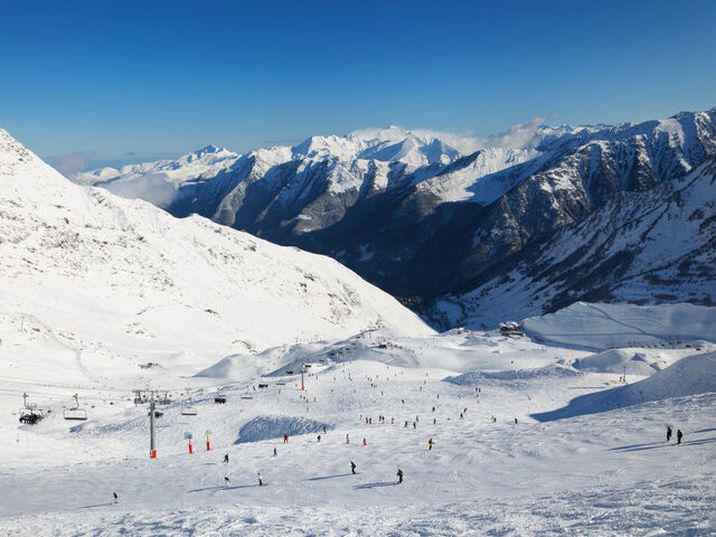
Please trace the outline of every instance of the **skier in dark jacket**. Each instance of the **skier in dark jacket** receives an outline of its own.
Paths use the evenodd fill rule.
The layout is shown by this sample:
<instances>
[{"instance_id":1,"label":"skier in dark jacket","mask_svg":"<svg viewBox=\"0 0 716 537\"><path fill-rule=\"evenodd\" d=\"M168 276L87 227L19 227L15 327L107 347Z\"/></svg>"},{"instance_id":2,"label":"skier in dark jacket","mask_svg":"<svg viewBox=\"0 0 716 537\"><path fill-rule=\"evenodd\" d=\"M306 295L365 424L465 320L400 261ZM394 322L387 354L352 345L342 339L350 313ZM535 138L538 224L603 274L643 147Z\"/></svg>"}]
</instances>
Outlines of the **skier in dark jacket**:
<instances>
[{"instance_id":1,"label":"skier in dark jacket","mask_svg":"<svg viewBox=\"0 0 716 537\"><path fill-rule=\"evenodd\" d=\"M400 469L398 469L397 474L396 474L398 478L398 484L404 483L403 482L403 471Z\"/></svg>"},{"instance_id":2,"label":"skier in dark jacket","mask_svg":"<svg viewBox=\"0 0 716 537\"><path fill-rule=\"evenodd\" d=\"M114 502L115 504L118 503L118 496L116 492L113 492Z\"/></svg>"},{"instance_id":3,"label":"skier in dark jacket","mask_svg":"<svg viewBox=\"0 0 716 537\"><path fill-rule=\"evenodd\" d=\"M356 465L352 460L350 464L351 466L351 470L352 474L356 474Z\"/></svg>"},{"instance_id":4,"label":"skier in dark jacket","mask_svg":"<svg viewBox=\"0 0 716 537\"><path fill-rule=\"evenodd\" d=\"M230 454L226 453L223 461L225 463L229 463L229 455Z\"/></svg>"},{"instance_id":5,"label":"skier in dark jacket","mask_svg":"<svg viewBox=\"0 0 716 537\"><path fill-rule=\"evenodd\" d=\"M681 444L681 440L683 435L682 431L679 429L677 429L677 444Z\"/></svg>"},{"instance_id":6,"label":"skier in dark jacket","mask_svg":"<svg viewBox=\"0 0 716 537\"><path fill-rule=\"evenodd\" d=\"M670 441L672 434L672 430L670 426L667 426L666 437L666 441L667 443Z\"/></svg>"}]
</instances>

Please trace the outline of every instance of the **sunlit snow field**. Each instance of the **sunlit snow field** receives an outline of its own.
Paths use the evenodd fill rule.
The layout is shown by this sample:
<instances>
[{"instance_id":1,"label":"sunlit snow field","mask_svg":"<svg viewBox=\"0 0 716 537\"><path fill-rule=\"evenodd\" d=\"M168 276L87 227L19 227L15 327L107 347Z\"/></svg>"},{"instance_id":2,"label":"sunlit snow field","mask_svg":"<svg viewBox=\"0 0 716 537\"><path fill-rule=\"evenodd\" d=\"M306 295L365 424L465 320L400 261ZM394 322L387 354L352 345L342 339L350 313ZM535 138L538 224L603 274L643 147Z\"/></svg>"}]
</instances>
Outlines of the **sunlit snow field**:
<instances>
[{"instance_id":1,"label":"sunlit snow field","mask_svg":"<svg viewBox=\"0 0 716 537\"><path fill-rule=\"evenodd\" d=\"M0 400L3 462L0 477L0 524L8 535L534 535L708 535L714 532L713 506L716 499L716 356L713 344L698 338L669 343L653 325L653 339L633 347L610 348L631 340L630 330L609 331L601 349L592 329L590 349L579 349L580 334L575 331L568 347L552 346L549 341L550 318L526 324L540 330L541 344L528 337L456 330L439 336L405 337L378 330L339 342L275 348L257 355L232 356L198 376L176 375L167 366L139 370L133 379L126 371L116 370L117 382L93 381L93 366L85 363L87 377L68 377L48 363L36 380L3 377ZM149 422L146 405L134 406L130 390L147 386L170 389L175 400L157 421L158 459L149 460ZM35 426L17 424L24 389L39 405L54 410ZM578 396L614 389L612 397L588 399L568 419L534 418L566 406ZM62 411L76 391L90 413L87 422L64 421ZM665 442L666 424L685 432L681 446ZM190 392L197 416L180 414ZM610 310L624 327L632 310ZM306 360L305 391L300 390L300 359ZM192 432L194 453L189 455L185 432ZM213 403L218 392L228 398L224 406ZM579 311L575 312L570 329L579 330ZM113 377L96 358L104 379ZM397 484L398 467L404 471L405 483ZM204 432L210 431L211 450L207 452ZM358 475L350 474L350 461L356 462ZM690 394L690 386L699 386L703 393ZM641 394L635 405L628 391ZM265 364L264 377L253 376ZM619 381L626 367L627 385ZM258 487L258 471L265 485Z\"/></svg>"}]
</instances>

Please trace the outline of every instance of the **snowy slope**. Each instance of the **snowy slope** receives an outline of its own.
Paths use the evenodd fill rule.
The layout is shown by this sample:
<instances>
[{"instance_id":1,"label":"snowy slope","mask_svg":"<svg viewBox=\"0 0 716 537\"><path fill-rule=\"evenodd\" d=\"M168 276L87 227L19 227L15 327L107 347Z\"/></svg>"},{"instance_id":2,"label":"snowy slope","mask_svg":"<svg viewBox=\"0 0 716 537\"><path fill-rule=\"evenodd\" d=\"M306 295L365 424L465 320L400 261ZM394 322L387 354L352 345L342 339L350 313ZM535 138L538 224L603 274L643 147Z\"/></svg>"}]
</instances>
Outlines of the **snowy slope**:
<instances>
[{"instance_id":1,"label":"snowy slope","mask_svg":"<svg viewBox=\"0 0 716 537\"><path fill-rule=\"evenodd\" d=\"M0 444L4 455L0 483L0 525L9 536L212 535L539 535L710 535L716 527L712 506L716 499L713 420L715 398L713 344L704 343L707 355L685 347L663 350L676 365L619 390L646 396L626 407L541 422L530 416L568 406L577 396L612 394L618 374L574 370L566 364L594 356L588 351L548 346L524 338L463 330L414 337L377 330L332 343L307 343L269 349L263 353L263 370L250 377L251 363L240 373L240 363L220 381L226 405L213 404L215 389L202 378L188 379L197 416L181 415L181 399L165 407L157 429L158 459L149 460L146 406L135 407L121 391L99 397L87 423L65 422L57 410L35 426L18 425L5 400L0 398ZM681 447L663 442L667 424L685 433ZM303 392L295 366L299 358L309 363ZM676 317L666 333L654 328L655 337L665 338L672 328L684 332ZM193 454L189 454L185 432L193 432ZM397 468L404 470L405 483L396 484ZM150 370L154 382L163 379L160 370ZM350 461L356 462L358 474L351 474ZM111 492L118 492L119 503L114 505Z\"/></svg>"},{"instance_id":2,"label":"snowy slope","mask_svg":"<svg viewBox=\"0 0 716 537\"><path fill-rule=\"evenodd\" d=\"M141 378L140 363L152 362L181 373L193 374L232 351L253 352L284 343L339 338L381 326L412 333L432 333L421 320L388 295L370 285L332 259L273 245L198 217L179 220L145 202L125 200L98 189L87 190L67 181L2 130L0 136L0 325L3 329L0 374L28 378L40 365L32 354L53 374L88 381L104 376L103 370L121 364L127 376Z\"/></svg>"}]
</instances>

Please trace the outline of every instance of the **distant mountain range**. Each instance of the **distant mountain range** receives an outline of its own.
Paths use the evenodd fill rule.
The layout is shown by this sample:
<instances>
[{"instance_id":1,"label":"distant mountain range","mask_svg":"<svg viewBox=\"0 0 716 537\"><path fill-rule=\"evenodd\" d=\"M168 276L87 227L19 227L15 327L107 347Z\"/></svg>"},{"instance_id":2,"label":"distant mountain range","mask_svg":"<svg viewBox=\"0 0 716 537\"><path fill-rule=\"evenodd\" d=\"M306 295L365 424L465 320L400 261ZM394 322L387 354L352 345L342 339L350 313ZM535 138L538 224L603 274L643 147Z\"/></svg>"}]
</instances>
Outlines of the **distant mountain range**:
<instances>
[{"instance_id":1,"label":"distant mountain range","mask_svg":"<svg viewBox=\"0 0 716 537\"><path fill-rule=\"evenodd\" d=\"M716 108L706 112L682 113L667 119L617 126L552 127L528 125L484 141L436 133L395 128L358 131L345 136L312 137L294 147L274 147L239 155L213 145L175 160L96 170L75 176L77 182L102 186L120 195L145 198L181 218L195 213L277 243L330 255L442 326L493 324L499 320L553 311L579 300L714 303L714 258L715 173L716 143Z\"/></svg>"}]
</instances>

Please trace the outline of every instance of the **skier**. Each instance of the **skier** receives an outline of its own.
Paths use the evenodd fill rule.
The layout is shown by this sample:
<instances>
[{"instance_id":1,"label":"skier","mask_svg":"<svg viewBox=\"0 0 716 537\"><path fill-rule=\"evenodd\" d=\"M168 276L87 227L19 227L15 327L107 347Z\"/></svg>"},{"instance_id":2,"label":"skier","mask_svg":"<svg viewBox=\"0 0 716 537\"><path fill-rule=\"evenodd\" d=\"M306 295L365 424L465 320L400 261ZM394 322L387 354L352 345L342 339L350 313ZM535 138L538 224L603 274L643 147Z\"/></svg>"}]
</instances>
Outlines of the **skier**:
<instances>
[{"instance_id":1,"label":"skier","mask_svg":"<svg viewBox=\"0 0 716 537\"><path fill-rule=\"evenodd\" d=\"M118 496L116 492L113 492L114 503L117 504L118 502Z\"/></svg>"},{"instance_id":2,"label":"skier","mask_svg":"<svg viewBox=\"0 0 716 537\"><path fill-rule=\"evenodd\" d=\"M277 449L278 448L274 447L273 452L273 456L277 456Z\"/></svg>"},{"instance_id":3,"label":"skier","mask_svg":"<svg viewBox=\"0 0 716 537\"><path fill-rule=\"evenodd\" d=\"M417 425L416 422L413 422L413 427L415 430Z\"/></svg>"},{"instance_id":4,"label":"skier","mask_svg":"<svg viewBox=\"0 0 716 537\"><path fill-rule=\"evenodd\" d=\"M433 444L433 440L434 439L430 438L428 443L429 449L430 450L432 450Z\"/></svg>"},{"instance_id":5,"label":"skier","mask_svg":"<svg viewBox=\"0 0 716 537\"><path fill-rule=\"evenodd\" d=\"M518 424L518 419L516 416L514 419L514 423L517 424Z\"/></svg>"},{"instance_id":6,"label":"skier","mask_svg":"<svg viewBox=\"0 0 716 537\"><path fill-rule=\"evenodd\" d=\"M229 455L227 452L224 457L224 458L223 462L225 463L229 463Z\"/></svg>"},{"instance_id":7,"label":"skier","mask_svg":"<svg viewBox=\"0 0 716 537\"><path fill-rule=\"evenodd\" d=\"M497 422L497 418L494 416L492 416L492 422L495 423Z\"/></svg>"},{"instance_id":8,"label":"skier","mask_svg":"<svg viewBox=\"0 0 716 537\"><path fill-rule=\"evenodd\" d=\"M262 477L260 472L257 472L258 476L258 482L259 486L263 486L263 482Z\"/></svg>"},{"instance_id":9,"label":"skier","mask_svg":"<svg viewBox=\"0 0 716 537\"><path fill-rule=\"evenodd\" d=\"M366 446L367 446L367 443L366 438L363 438L363 445Z\"/></svg>"},{"instance_id":10,"label":"skier","mask_svg":"<svg viewBox=\"0 0 716 537\"><path fill-rule=\"evenodd\" d=\"M403 471L400 469L398 469L397 474L396 474L398 478L398 484L404 483L403 482Z\"/></svg>"},{"instance_id":11,"label":"skier","mask_svg":"<svg viewBox=\"0 0 716 537\"><path fill-rule=\"evenodd\" d=\"M289 442L288 441L288 434L284 434L283 441L285 443Z\"/></svg>"},{"instance_id":12,"label":"skier","mask_svg":"<svg viewBox=\"0 0 716 537\"><path fill-rule=\"evenodd\" d=\"M355 476L356 472L356 464L352 461L350 463L351 467L351 471Z\"/></svg>"},{"instance_id":13,"label":"skier","mask_svg":"<svg viewBox=\"0 0 716 537\"><path fill-rule=\"evenodd\" d=\"M681 444L681 441L683 434L680 429L677 429L677 444Z\"/></svg>"},{"instance_id":14,"label":"skier","mask_svg":"<svg viewBox=\"0 0 716 537\"><path fill-rule=\"evenodd\" d=\"M319 434L317 437L317 442L320 443L321 439L321 435Z\"/></svg>"},{"instance_id":15,"label":"skier","mask_svg":"<svg viewBox=\"0 0 716 537\"><path fill-rule=\"evenodd\" d=\"M228 487L230 482L230 480L226 475L224 478L224 487Z\"/></svg>"},{"instance_id":16,"label":"skier","mask_svg":"<svg viewBox=\"0 0 716 537\"><path fill-rule=\"evenodd\" d=\"M666 437L666 441L667 443L670 441L672 434L672 430L670 426L667 426Z\"/></svg>"},{"instance_id":17,"label":"skier","mask_svg":"<svg viewBox=\"0 0 716 537\"><path fill-rule=\"evenodd\" d=\"M350 442L349 435L347 432L346 437L346 444L349 444Z\"/></svg>"}]
</instances>

